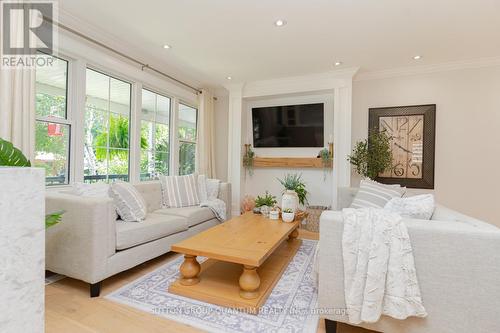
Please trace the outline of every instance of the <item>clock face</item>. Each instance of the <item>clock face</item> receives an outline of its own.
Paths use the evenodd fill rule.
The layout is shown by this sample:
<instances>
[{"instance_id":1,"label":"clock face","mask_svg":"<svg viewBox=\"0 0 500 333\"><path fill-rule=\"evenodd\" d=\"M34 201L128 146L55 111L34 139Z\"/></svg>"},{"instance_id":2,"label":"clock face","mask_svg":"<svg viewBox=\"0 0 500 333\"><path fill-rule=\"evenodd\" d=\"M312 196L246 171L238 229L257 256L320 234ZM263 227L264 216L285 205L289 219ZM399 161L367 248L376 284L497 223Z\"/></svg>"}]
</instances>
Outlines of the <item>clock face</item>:
<instances>
[{"instance_id":1,"label":"clock face","mask_svg":"<svg viewBox=\"0 0 500 333\"><path fill-rule=\"evenodd\" d=\"M422 179L423 173L422 167L423 161L423 145L424 115L411 115L407 116L384 116L379 118L379 127L380 131L385 130L388 136L391 137L391 146L393 162L393 169L385 171L379 174L379 177L392 178L401 178Z\"/></svg>"}]
</instances>

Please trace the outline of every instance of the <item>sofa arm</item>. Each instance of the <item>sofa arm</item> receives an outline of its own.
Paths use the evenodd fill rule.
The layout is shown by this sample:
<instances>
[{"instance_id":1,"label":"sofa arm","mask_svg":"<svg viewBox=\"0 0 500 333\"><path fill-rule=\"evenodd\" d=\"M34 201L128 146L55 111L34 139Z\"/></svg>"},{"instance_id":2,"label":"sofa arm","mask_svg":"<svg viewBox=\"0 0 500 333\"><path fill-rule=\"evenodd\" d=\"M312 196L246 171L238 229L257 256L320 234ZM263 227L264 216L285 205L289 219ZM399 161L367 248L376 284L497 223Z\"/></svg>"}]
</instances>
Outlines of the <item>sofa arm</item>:
<instances>
[{"instance_id":1,"label":"sofa arm","mask_svg":"<svg viewBox=\"0 0 500 333\"><path fill-rule=\"evenodd\" d=\"M448 332L495 331L500 325L500 318L497 314L500 302L500 231L486 230L459 222L447 221L404 219L411 241L423 303L428 313L428 317L424 319L412 318L405 320L405 332ZM341 212L326 211L321 215L320 222L319 274L319 307L334 310L326 316L328 319L346 322L342 249L343 220ZM390 332L400 332L401 322L383 316L377 324L361 326L377 331Z\"/></svg>"},{"instance_id":2,"label":"sofa arm","mask_svg":"<svg viewBox=\"0 0 500 333\"><path fill-rule=\"evenodd\" d=\"M221 182L220 185L219 191L218 198L225 202L226 206L226 218L228 221L231 217L231 204L232 204L231 200L232 196L231 189L231 183Z\"/></svg>"},{"instance_id":3,"label":"sofa arm","mask_svg":"<svg viewBox=\"0 0 500 333\"><path fill-rule=\"evenodd\" d=\"M46 213L64 210L60 223L48 229L46 233L46 266L48 270L82 280L89 283L95 283L100 281L105 277L107 258L115 253L116 239L115 210L112 199L81 197L69 194L57 193L46 193Z\"/></svg>"}]
</instances>

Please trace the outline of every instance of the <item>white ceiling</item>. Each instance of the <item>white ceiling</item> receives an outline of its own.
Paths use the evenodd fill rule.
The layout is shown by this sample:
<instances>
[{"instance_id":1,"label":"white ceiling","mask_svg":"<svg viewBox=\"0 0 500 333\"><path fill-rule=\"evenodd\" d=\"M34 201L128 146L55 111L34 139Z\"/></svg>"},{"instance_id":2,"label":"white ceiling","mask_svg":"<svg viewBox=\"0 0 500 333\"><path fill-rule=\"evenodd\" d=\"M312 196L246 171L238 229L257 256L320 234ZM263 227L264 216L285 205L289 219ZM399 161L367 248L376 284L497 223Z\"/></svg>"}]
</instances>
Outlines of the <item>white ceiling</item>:
<instances>
[{"instance_id":1,"label":"white ceiling","mask_svg":"<svg viewBox=\"0 0 500 333\"><path fill-rule=\"evenodd\" d=\"M360 66L362 71L375 71L404 67L500 56L500 0L422 0L416 1L392 0L178 0L59 0L63 10L102 31L104 36L112 36L160 61L155 65L183 75L198 84L218 85L227 83L226 76L232 76L232 83L329 71L333 69L333 64L337 59L344 63L337 68ZM287 26L276 28L272 22L279 18L287 20ZM424 57L418 61L411 59L416 54ZM163 44L172 45L170 50L163 49Z\"/></svg>"}]
</instances>

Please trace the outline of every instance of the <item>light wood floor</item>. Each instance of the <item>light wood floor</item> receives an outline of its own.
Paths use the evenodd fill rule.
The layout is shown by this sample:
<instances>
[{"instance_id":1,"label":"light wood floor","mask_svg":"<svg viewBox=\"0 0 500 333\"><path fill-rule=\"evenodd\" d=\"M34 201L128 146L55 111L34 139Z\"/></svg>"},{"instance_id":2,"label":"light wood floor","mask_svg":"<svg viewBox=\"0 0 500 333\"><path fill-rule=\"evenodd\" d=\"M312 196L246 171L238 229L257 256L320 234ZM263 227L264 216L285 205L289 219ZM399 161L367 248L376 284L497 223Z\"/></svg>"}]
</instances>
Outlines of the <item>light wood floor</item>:
<instances>
[{"instance_id":1,"label":"light wood floor","mask_svg":"<svg viewBox=\"0 0 500 333\"><path fill-rule=\"evenodd\" d=\"M165 319L158 316L107 300L102 297L96 298L89 298L89 287L86 283L69 278L65 278L46 287L46 333L146 333L187 332L192 333L201 331L190 326ZM169 253L107 279L102 284L101 296L105 295L163 265L178 255L173 253ZM363 333L371 331L346 325L339 324L338 333ZM300 229L300 238L317 239L319 235ZM324 320L320 320L317 333L325 333Z\"/></svg>"}]
</instances>

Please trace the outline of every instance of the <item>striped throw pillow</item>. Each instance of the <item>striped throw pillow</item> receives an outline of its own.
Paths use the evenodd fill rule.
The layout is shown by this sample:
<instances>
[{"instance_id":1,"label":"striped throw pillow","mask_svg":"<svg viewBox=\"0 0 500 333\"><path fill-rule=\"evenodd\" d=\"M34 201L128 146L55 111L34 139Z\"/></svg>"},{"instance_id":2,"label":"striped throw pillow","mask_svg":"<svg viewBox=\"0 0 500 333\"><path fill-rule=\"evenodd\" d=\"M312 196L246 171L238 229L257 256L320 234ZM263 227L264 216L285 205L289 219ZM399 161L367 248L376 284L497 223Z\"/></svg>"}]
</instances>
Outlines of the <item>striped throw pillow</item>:
<instances>
[{"instance_id":1,"label":"striped throw pillow","mask_svg":"<svg viewBox=\"0 0 500 333\"><path fill-rule=\"evenodd\" d=\"M109 193L113 200L118 214L123 221L128 222L139 222L145 219L147 214L147 208L146 203L142 196L131 183L120 181L111 184Z\"/></svg>"},{"instance_id":2,"label":"striped throw pillow","mask_svg":"<svg viewBox=\"0 0 500 333\"><path fill-rule=\"evenodd\" d=\"M399 185L387 185L383 184L370 180L362 180L358 191L350 207L351 208L382 208L393 198L398 198L402 197L406 190L406 188Z\"/></svg>"},{"instance_id":3,"label":"striped throw pillow","mask_svg":"<svg viewBox=\"0 0 500 333\"><path fill-rule=\"evenodd\" d=\"M180 207L195 206L200 204L200 201L198 193L198 177L195 173L190 175L182 176L161 176L160 178L162 190L163 201L164 207Z\"/></svg>"}]
</instances>

